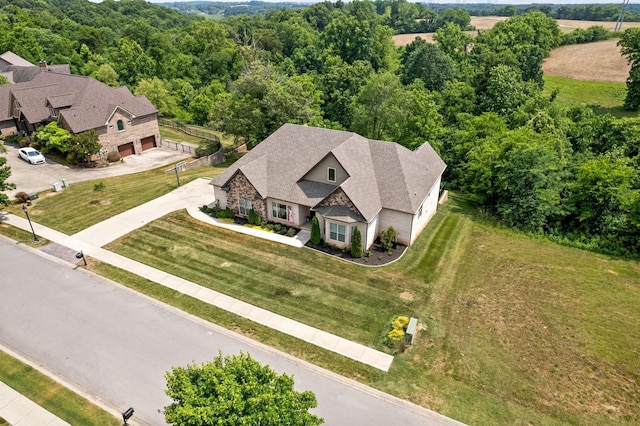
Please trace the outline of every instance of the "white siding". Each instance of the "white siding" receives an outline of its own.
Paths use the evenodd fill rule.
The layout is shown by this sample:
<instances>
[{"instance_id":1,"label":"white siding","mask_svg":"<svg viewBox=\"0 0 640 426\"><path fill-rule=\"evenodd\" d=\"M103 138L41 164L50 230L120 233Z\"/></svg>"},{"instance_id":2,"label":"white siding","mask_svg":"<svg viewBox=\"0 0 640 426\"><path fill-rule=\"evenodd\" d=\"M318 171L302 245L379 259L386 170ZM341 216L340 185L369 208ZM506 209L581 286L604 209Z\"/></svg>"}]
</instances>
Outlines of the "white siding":
<instances>
[{"instance_id":1,"label":"white siding","mask_svg":"<svg viewBox=\"0 0 640 426\"><path fill-rule=\"evenodd\" d=\"M378 233L378 215L376 215L373 220L369 223L367 227L366 232L363 236L363 240L366 244L365 250L367 250L375 241L377 237Z\"/></svg>"},{"instance_id":2,"label":"white siding","mask_svg":"<svg viewBox=\"0 0 640 426\"><path fill-rule=\"evenodd\" d=\"M411 240L411 230L413 218L413 215L393 210L386 209L382 209L379 215L379 219L378 234L389 227L392 226L395 230L397 234L397 241L402 244L409 245Z\"/></svg>"},{"instance_id":3,"label":"white siding","mask_svg":"<svg viewBox=\"0 0 640 426\"><path fill-rule=\"evenodd\" d=\"M419 235L431 218L436 212L438 201L440 186L440 177L438 179L423 202L421 215L418 216L419 209L413 217L412 233L410 243L412 244Z\"/></svg>"},{"instance_id":4,"label":"white siding","mask_svg":"<svg viewBox=\"0 0 640 426\"><path fill-rule=\"evenodd\" d=\"M225 209L227 206L227 192L223 190L219 187L218 186L214 186L214 199L217 204L220 208Z\"/></svg>"},{"instance_id":5,"label":"white siding","mask_svg":"<svg viewBox=\"0 0 640 426\"><path fill-rule=\"evenodd\" d=\"M339 185L346 180L349 176L337 160L332 154L329 154L309 171L302 179L323 183L327 183L333 185ZM328 181L328 168L334 168L336 174L334 182Z\"/></svg>"}]
</instances>

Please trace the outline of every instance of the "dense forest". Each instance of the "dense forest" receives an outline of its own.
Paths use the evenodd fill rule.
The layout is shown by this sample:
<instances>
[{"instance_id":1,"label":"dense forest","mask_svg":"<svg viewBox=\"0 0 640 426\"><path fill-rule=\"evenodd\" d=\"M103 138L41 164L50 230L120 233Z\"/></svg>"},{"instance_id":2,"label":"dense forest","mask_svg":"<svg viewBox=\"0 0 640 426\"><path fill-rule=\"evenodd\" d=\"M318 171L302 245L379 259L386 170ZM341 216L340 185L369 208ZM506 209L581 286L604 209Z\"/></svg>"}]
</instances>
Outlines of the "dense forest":
<instances>
[{"instance_id":1,"label":"dense forest","mask_svg":"<svg viewBox=\"0 0 640 426\"><path fill-rule=\"evenodd\" d=\"M404 24L417 20L403 14L407 1L317 3L305 8L274 11L263 15L236 15L218 21L137 0L92 2L81 0L0 0L0 51L10 50L32 62L69 63L74 73L91 76L110 85L128 85L135 93L147 95L162 115L186 122L208 125L256 144L285 122L350 130L370 138L395 141L412 149L428 141L447 162L446 187L468 194L471 200L499 222L561 242L603 252L636 257L640 255L640 127L637 120L596 114L588 105L562 106L555 102L556 95L543 96L542 60L564 40L555 20L539 11L516 15L473 38L463 30L469 26L469 11L451 8L438 13L429 9L429 24L436 32L434 45L419 39L398 50L390 38ZM630 52L640 52L638 35Z\"/></svg>"}]
</instances>

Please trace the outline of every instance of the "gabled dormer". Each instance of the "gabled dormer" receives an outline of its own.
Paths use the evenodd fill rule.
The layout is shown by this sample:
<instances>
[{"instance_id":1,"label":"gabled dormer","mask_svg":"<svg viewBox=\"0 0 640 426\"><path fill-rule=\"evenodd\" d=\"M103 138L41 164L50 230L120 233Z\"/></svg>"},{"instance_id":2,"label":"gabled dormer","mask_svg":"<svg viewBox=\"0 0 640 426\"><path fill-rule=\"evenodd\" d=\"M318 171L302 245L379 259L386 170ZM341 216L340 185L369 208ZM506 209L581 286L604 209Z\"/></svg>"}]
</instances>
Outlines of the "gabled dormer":
<instances>
[{"instance_id":1,"label":"gabled dormer","mask_svg":"<svg viewBox=\"0 0 640 426\"><path fill-rule=\"evenodd\" d=\"M341 185L349 176L348 174L333 154L330 151L326 156L306 173L301 180L305 180L337 186Z\"/></svg>"}]
</instances>

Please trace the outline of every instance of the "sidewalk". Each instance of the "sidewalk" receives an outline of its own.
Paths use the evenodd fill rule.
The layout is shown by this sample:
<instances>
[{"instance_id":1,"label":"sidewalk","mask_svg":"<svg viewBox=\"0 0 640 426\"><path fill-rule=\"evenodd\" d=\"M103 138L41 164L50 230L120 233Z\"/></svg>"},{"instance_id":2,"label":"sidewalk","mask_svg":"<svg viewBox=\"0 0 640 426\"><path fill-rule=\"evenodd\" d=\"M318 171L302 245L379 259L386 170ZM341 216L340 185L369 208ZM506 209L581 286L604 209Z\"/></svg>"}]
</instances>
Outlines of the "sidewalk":
<instances>
[{"instance_id":1,"label":"sidewalk","mask_svg":"<svg viewBox=\"0 0 640 426\"><path fill-rule=\"evenodd\" d=\"M211 224L228 228L254 236L280 242L283 238L291 245L302 247L308 238L308 232L300 232L297 239L230 224L215 220L197 209L204 204L209 204L213 199L213 193L208 179L198 179L177 189L166 195L99 223L71 236L59 232L35 223L34 228L37 235L75 250L82 251L87 255L198 299L202 301L313 344L384 371L388 371L393 360L392 356L365 346L295 321L193 283L101 248L108 243L151 221L177 210L186 208L191 215L198 219ZM5 222L30 232L27 220L9 213Z\"/></svg>"},{"instance_id":2,"label":"sidewalk","mask_svg":"<svg viewBox=\"0 0 640 426\"><path fill-rule=\"evenodd\" d=\"M69 424L48 411L2 382L0 382L0 411L1 415L10 425L17 426L70 426Z\"/></svg>"}]
</instances>

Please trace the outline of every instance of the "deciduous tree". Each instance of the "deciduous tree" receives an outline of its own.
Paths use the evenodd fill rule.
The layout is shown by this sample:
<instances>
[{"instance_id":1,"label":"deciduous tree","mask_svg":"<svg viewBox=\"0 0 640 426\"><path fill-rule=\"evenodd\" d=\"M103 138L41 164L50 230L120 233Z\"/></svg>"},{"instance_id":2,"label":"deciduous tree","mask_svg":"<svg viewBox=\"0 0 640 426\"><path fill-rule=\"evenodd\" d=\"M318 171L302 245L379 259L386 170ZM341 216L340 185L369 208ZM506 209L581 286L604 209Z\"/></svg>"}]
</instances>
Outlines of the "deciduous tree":
<instances>
[{"instance_id":1,"label":"deciduous tree","mask_svg":"<svg viewBox=\"0 0 640 426\"><path fill-rule=\"evenodd\" d=\"M624 104L625 109L635 111L640 110L640 28L628 28L623 34L618 43L621 48L622 55L626 57L628 62L631 66L629 77L627 79L627 91Z\"/></svg>"},{"instance_id":2,"label":"deciduous tree","mask_svg":"<svg viewBox=\"0 0 640 426\"><path fill-rule=\"evenodd\" d=\"M268 366L261 365L248 354L242 354L223 357L221 353L212 361L199 366L193 363L185 367L174 367L165 375L167 382L166 394L175 402L165 407L164 413L167 423L183 426L222 426L253 425L276 426L287 425L296 426L311 426L323 423L322 419L310 413L309 409L316 407L316 396L311 391L299 392L293 389L293 378L285 374L279 375Z\"/></svg>"}]
</instances>

